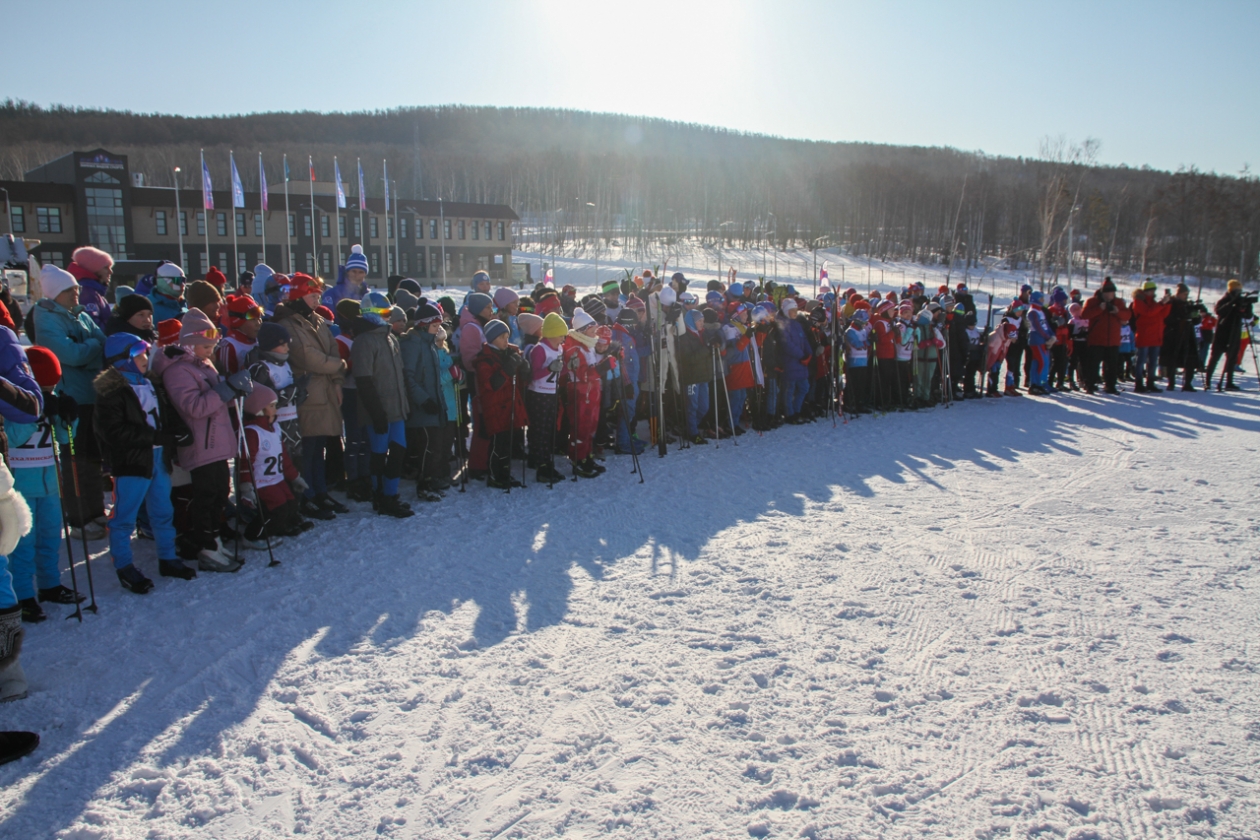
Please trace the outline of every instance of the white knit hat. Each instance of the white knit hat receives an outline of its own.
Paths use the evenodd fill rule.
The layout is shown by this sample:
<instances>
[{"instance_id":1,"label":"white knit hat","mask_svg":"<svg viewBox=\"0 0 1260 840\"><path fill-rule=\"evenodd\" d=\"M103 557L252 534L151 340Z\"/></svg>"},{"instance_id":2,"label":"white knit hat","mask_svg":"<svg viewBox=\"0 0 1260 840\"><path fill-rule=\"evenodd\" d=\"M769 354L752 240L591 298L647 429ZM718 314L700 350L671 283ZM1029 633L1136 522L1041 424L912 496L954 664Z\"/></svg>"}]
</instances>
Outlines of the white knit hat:
<instances>
[{"instance_id":1,"label":"white knit hat","mask_svg":"<svg viewBox=\"0 0 1260 840\"><path fill-rule=\"evenodd\" d=\"M660 303L664 306L669 307L674 305L678 299L675 291L672 287L666 286L660 290L659 295Z\"/></svg>"},{"instance_id":2,"label":"white knit hat","mask_svg":"<svg viewBox=\"0 0 1260 840\"><path fill-rule=\"evenodd\" d=\"M578 331L588 326L596 323L593 317L588 314L580 307L575 307L571 321L571 329Z\"/></svg>"},{"instance_id":3,"label":"white knit hat","mask_svg":"<svg viewBox=\"0 0 1260 840\"><path fill-rule=\"evenodd\" d=\"M67 271L53 264L49 263L42 266L40 276L40 285L45 298L54 299L63 292L71 288L77 288L79 285L74 277Z\"/></svg>"}]
</instances>

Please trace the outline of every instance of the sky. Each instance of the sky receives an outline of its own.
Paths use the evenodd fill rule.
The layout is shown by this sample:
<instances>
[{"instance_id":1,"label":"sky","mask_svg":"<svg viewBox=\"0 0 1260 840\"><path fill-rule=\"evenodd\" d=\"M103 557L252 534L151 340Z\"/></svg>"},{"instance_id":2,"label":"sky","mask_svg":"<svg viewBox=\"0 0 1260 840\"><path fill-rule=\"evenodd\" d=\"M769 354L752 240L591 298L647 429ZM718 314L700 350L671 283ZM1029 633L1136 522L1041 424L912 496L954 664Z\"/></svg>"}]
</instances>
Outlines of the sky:
<instances>
[{"instance_id":1,"label":"sky","mask_svg":"<svg viewBox=\"0 0 1260 840\"><path fill-rule=\"evenodd\" d=\"M909 0L637 0L627 3L592 0L388 0L196 3L139 1L0 0L4 20L44 18L54 39L41 43L38 59L16 48L0 69L0 95L30 102L194 115L286 110L354 111L449 104L566 108L657 117L793 138L952 147L1008 156L1036 156L1045 137L1100 140L1099 163L1238 174L1247 164L1260 170L1260 65L1254 53L1260 30L1260 0L1195 0L1188 2ZM71 37L76 27L91 32L90 43Z\"/></svg>"}]
</instances>

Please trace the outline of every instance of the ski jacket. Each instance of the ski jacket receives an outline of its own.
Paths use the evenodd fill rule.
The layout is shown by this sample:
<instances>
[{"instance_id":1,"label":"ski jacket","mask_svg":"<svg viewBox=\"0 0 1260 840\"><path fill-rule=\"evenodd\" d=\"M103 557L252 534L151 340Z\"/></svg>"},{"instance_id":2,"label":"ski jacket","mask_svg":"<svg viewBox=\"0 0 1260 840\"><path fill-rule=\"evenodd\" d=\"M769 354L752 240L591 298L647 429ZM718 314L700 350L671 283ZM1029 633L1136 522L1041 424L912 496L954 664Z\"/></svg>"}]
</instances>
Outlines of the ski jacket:
<instances>
[{"instance_id":1,"label":"ski jacket","mask_svg":"<svg viewBox=\"0 0 1260 840\"><path fill-rule=\"evenodd\" d=\"M297 478L299 474L282 434L276 427L261 416L249 418L244 427L245 449L240 477L241 482L253 484L259 500L266 510L275 510L296 497L288 483Z\"/></svg>"},{"instance_id":2,"label":"ski jacket","mask_svg":"<svg viewBox=\"0 0 1260 840\"><path fill-rule=\"evenodd\" d=\"M155 324L172 319L181 320L187 309L183 298L170 298L153 290L148 296L153 309L154 316L153 320Z\"/></svg>"},{"instance_id":3,"label":"ski jacket","mask_svg":"<svg viewBox=\"0 0 1260 840\"><path fill-rule=\"evenodd\" d=\"M465 308L460 316L459 326L456 331L456 346L459 358L463 367L470 372L474 372L474 361L485 343L483 327L484 323L471 312Z\"/></svg>"},{"instance_id":4,"label":"ski jacket","mask_svg":"<svg viewBox=\"0 0 1260 840\"><path fill-rule=\"evenodd\" d=\"M735 391L754 387L755 383L754 374L750 354L750 346L753 342L751 334L744 332L728 346L724 359L726 366L725 384L728 391Z\"/></svg>"},{"instance_id":5,"label":"ski jacket","mask_svg":"<svg viewBox=\"0 0 1260 840\"><path fill-rule=\"evenodd\" d=\"M908 362L913 359L915 342L915 328L911 321L904 319L898 319L893 325L895 337L895 359L900 362Z\"/></svg>"},{"instance_id":6,"label":"ski jacket","mask_svg":"<svg viewBox=\"0 0 1260 840\"><path fill-rule=\"evenodd\" d=\"M50 299L44 298L31 310L39 343L51 350L58 359L62 368L62 378L56 389L58 393L66 393L81 405L91 405L97 397L92 382L105 366L103 350L105 337L99 326L79 307L72 312Z\"/></svg>"},{"instance_id":7,"label":"ski jacket","mask_svg":"<svg viewBox=\"0 0 1260 840\"><path fill-rule=\"evenodd\" d=\"M340 436L343 429L340 392L346 370L328 322L320 315L311 311L300 301L278 303L275 310L275 320L286 328L290 338L290 366L296 378L306 377L306 397L298 407L299 428L302 436Z\"/></svg>"},{"instance_id":8,"label":"ski jacket","mask_svg":"<svg viewBox=\"0 0 1260 840\"><path fill-rule=\"evenodd\" d=\"M782 366L785 379L790 381L807 380L809 375L809 365L812 358L812 352L803 327L797 319L784 319L779 322L783 337L782 348Z\"/></svg>"},{"instance_id":9,"label":"ski jacket","mask_svg":"<svg viewBox=\"0 0 1260 840\"><path fill-rule=\"evenodd\" d=\"M689 329L677 339L678 365L680 382L683 387L714 381L715 370L714 366L713 347L720 347L722 340L720 332L706 328L704 334Z\"/></svg>"},{"instance_id":10,"label":"ski jacket","mask_svg":"<svg viewBox=\"0 0 1260 840\"><path fill-rule=\"evenodd\" d=\"M877 359L886 360L892 360L896 358L896 341L892 325L886 318L878 317L872 321L870 328L873 334Z\"/></svg>"},{"instance_id":11,"label":"ski jacket","mask_svg":"<svg viewBox=\"0 0 1260 840\"><path fill-rule=\"evenodd\" d=\"M459 415L459 405L457 401L456 382L458 377L462 375L457 365L447 350L434 343L440 371L442 392L446 414L445 418L446 422L456 422Z\"/></svg>"},{"instance_id":12,"label":"ski jacket","mask_svg":"<svg viewBox=\"0 0 1260 840\"><path fill-rule=\"evenodd\" d=\"M220 341L215 351L215 357L216 367L225 375L229 375L251 365L257 356L257 340L249 339L243 334L235 330L230 330Z\"/></svg>"},{"instance_id":13,"label":"ski jacket","mask_svg":"<svg viewBox=\"0 0 1260 840\"><path fill-rule=\"evenodd\" d=\"M599 360L598 354L573 337L571 332L564 342L562 351L563 365L561 380L563 390L561 402L562 410L567 412L573 410L574 406L600 406L602 393L600 374L595 367ZM577 410L580 416L582 412L580 407Z\"/></svg>"},{"instance_id":14,"label":"ski jacket","mask_svg":"<svg viewBox=\"0 0 1260 840\"><path fill-rule=\"evenodd\" d=\"M404 373L409 410L406 423L408 427L436 427L447 421L446 400L442 386L442 372L435 337L422 327L405 333L399 341Z\"/></svg>"},{"instance_id":15,"label":"ski jacket","mask_svg":"<svg viewBox=\"0 0 1260 840\"><path fill-rule=\"evenodd\" d=\"M870 327L860 326L855 321L845 332L845 351L847 366L855 368L868 367L868 338Z\"/></svg>"},{"instance_id":16,"label":"ski jacket","mask_svg":"<svg viewBox=\"0 0 1260 840\"><path fill-rule=\"evenodd\" d=\"M988 339L985 365L986 369L994 370L1005 360L1009 348L1014 342L1018 332L1017 327L1003 320L992 333Z\"/></svg>"},{"instance_id":17,"label":"ski jacket","mask_svg":"<svg viewBox=\"0 0 1260 840\"><path fill-rule=\"evenodd\" d=\"M1164 341L1165 322L1172 308L1171 302L1157 302L1148 298L1144 293L1132 303L1132 316L1135 329L1134 345L1139 348L1163 346Z\"/></svg>"},{"instance_id":18,"label":"ski jacket","mask_svg":"<svg viewBox=\"0 0 1260 840\"><path fill-rule=\"evenodd\" d=\"M1050 327L1044 311L1040 306L1032 304L1028 313L1029 333L1028 342L1030 346L1041 346L1054 343L1055 336Z\"/></svg>"},{"instance_id":19,"label":"ski jacket","mask_svg":"<svg viewBox=\"0 0 1260 840\"><path fill-rule=\"evenodd\" d=\"M1088 342L1089 346L1109 347L1119 347L1121 343L1121 325L1130 321L1131 312L1120 297L1114 297L1110 309L1102 297L1103 292L1099 291L1087 301L1082 310L1082 317L1089 321Z\"/></svg>"},{"instance_id":20,"label":"ski jacket","mask_svg":"<svg viewBox=\"0 0 1260 840\"><path fill-rule=\"evenodd\" d=\"M166 348L161 352L169 359L161 373L162 381L172 404L191 431L191 443L178 448L177 460L180 466L189 471L198 467L232 458L237 448L235 431L232 424L228 406L213 387L221 381L221 376L210 361L199 359L179 345Z\"/></svg>"},{"instance_id":21,"label":"ski jacket","mask_svg":"<svg viewBox=\"0 0 1260 840\"><path fill-rule=\"evenodd\" d=\"M96 277L72 262L68 270L78 281L80 287L79 298L79 304L96 325L103 329L110 317L111 307L106 297L107 289Z\"/></svg>"},{"instance_id":22,"label":"ski jacket","mask_svg":"<svg viewBox=\"0 0 1260 840\"><path fill-rule=\"evenodd\" d=\"M376 428L407 418L409 409L402 356L399 343L388 325L376 325L364 318L358 318L354 324L355 339L351 352L359 407L367 413L367 417Z\"/></svg>"},{"instance_id":23,"label":"ski jacket","mask_svg":"<svg viewBox=\"0 0 1260 840\"><path fill-rule=\"evenodd\" d=\"M529 423L524 401L525 379L531 368L515 345L509 344L507 348L502 350L486 343L474 360L474 365L482 417L480 429L484 436L490 436L525 427Z\"/></svg>"},{"instance_id":24,"label":"ski jacket","mask_svg":"<svg viewBox=\"0 0 1260 840\"><path fill-rule=\"evenodd\" d=\"M251 377L255 383L265 385L277 393L277 422L286 444L292 451L296 451L301 442L300 423L298 419L298 407L306 398L306 377L300 378L295 376L288 361L277 362L271 354L264 352L259 352L259 360L249 367Z\"/></svg>"},{"instance_id":25,"label":"ski jacket","mask_svg":"<svg viewBox=\"0 0 1260 840\"><path fill-rule=\"evenodd\" d=\"M159 383L153 383L157 407L156 414L148 414L125 376L112 366L103 371L93 383L98 396L94 409L94 430L103 460L112 475L153 478L153 447L162 446L167 457L173 456L176 448L192 443L192 430L173 407L164 387Z\"/></svg>"}]
</instances>

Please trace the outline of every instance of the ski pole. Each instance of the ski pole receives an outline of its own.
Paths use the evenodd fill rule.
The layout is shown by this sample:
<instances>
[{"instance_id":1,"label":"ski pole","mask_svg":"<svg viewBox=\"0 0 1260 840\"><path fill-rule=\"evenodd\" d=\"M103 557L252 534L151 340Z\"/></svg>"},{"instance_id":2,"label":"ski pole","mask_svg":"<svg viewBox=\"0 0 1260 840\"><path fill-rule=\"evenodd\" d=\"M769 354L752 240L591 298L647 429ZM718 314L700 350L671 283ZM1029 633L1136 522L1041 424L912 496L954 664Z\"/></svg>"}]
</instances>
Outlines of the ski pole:
<instances>
[{"instance_id":1,"label":"ski pole","mask_svg":"<svg viewBox=\"0 0 1260 840\"><path fill-rule=\"evenodd\" d=\"M721 433L720 416L720 412L715 404L713 407L714 424L716 436L714 450L720 448ZM716 385L717 371L717 350L716 346L711 346L711 357L713 369L713 377ZM700 383L696 388L703 387L708 388L708 383ZM716 391L715 389L714 401L716 404Z\"/></svg>"},{"instance_id":2,"label":"ski pole","mask_svg":"<svg viewBox=\"0 0 1260 840\"><path fill-rule=\"evenodd\" d=\"M90 565L90 554L85 529L86 523L80 486L77 461L75 454L74 441L74 435L70 434L68 438L68 446L71 459L70 464L73 487L78 515L81 523L80 532L84 556L84 563L89 590L90 604L85 609L94 613L99 611L95 600L93 580Z\"/></svg>"},{"instance_id":3,"label":"ski pole","mask_svg":"<svg viewBox=\"0 0 1260 840\"><path fill-rule=\"evenodd\" d=\"M510 494L511 486L511 468L510 464L515 432L515 409L516 387L516 374L514 373L512 377L512 383L511 400L509 416L509 429L507 435L509 443L507 476L506 480L507 486L505 490L505 494Z\"/></svg>"},{"instance_id":4,"label":"ski pole","mask_svg":"<svg viewBox=\"0 0 1260 840\"><path fill-rule=\"evenodd\" d=\"M460 382L456 380L453 384L456 392L457 414L457 453L460 460L460 493L466 493L468 463L466 455L466 447L464 421L464 409L463 390Z\"/></svg>"},{"instance_id":5,"label":"ski pole","mask_svg":"<svg viewBox=\"0 0 1260 840\"><path fill-rule=\"evenodd\" d=\"M617 381L621 395L619 401L621 404L622 412L627 428L633 465L632 474L638 473L640 480L640 484L644 483L644 479L639 460L632 428L630 411L624 397L624 384L618 372L617 377Z\"/></svg>"},{"instance_id":6,"label":"ski pole","mask_svg":"<svg viewBox=\"0 0 1260 840\"><path fill-rule=\"evenodd\" d=\"M75 562L73 556L73 541L70 526L64 505L62 505L62 525L75 600L75 611L71 616L67 616L67 621L71 618L77 618L81 624L83 620L81 605L81 599L77 585L77 576L75 570ZM59 487L63 487L62 473L55 427L53 426L53 455L55 470Z\"/></svg>"},{"instance_id":7,"label":"ski pole","mask_svg":"<svg viewBox=\"0 0 1260 840\"><path fill-rule=\"evenodd\" d=\"M724 375L719 383L725 396L725 400L728 411L728 420L731 424L732 441L734 446L738 447L738 442L730 399L729 390L725 381ZM716 355L716 347L715 349L715 357Z\"/></svg>"}]
</instances>

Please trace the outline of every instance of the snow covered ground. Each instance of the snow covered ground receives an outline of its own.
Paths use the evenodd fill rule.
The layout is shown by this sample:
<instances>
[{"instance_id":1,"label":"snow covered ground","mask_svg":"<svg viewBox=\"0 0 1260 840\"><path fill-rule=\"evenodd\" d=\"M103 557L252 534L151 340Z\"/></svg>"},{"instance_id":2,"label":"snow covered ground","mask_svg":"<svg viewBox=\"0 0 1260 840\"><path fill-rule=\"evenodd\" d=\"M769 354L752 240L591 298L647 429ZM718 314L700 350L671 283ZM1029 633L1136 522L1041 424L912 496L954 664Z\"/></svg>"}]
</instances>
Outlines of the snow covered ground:
<instances>
[{"instance_id":1,"label":"snow covered ground","mask_svg":"<svg viewBox=\"0 0 1260 840\"><path fill-rule=\"evenodd\" d=\"M401 523L362 510L282 546L276 570L255 557L238 575L164 580L145 598L120 591L104 554L93 562L101 612L81 624L54 619L32 628L25 651L31 698L0 707L0 728L32 728L44 739L37 754L0 769L0 836L15 838L547 837L1084 838L1256 837L1260 832L1260 701L1257 697L1260 526L1256 516L1260 399L1251 394L998 399L913 414L795 427L645 459L642 486L622 456L601 479L503 493L473 486ZM153 569L152 543L139 544L139 563Z\"/></svg>"}]
</instances>

